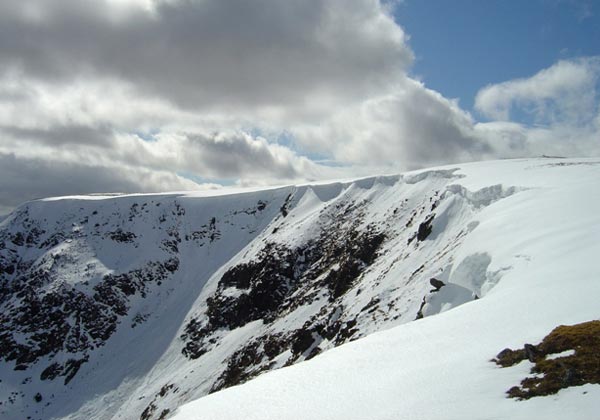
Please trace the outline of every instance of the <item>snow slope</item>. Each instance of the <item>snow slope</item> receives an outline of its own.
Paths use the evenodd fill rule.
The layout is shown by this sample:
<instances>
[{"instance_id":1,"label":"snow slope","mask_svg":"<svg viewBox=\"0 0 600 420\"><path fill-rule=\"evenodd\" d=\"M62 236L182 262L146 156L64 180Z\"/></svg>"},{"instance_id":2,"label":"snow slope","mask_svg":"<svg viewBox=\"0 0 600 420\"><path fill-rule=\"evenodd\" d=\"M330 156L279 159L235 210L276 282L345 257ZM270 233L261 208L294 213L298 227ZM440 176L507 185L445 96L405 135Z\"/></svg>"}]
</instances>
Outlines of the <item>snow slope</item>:
<instances>
[{"instance_id":1,"label":"snow slope","mask_svg":"<svg viewBox=\"0 0 600 420\"><path fill-rule=\"evenodd\" d=\"M155 419L174 418L510 418L548 412L557 417L586 418L598 407L598 386L565 391L554 397L517 402L503 398L505 390L518 383L527 370L525 364L501 370L488 361L503 349L541 340L554 326L600 318L597 302L599 288L591 262L598 253L600 159L530 159L456 165L393 176L250 191L66 197L26 203L0 223L0 413L2 419Z\"/></svg>"},{"instance_id":2,"label":"snow slope","mask_svg":"<svg viewBox=\"0 0 600 420\"><path fill-rule=\"evenodd\" d=\"M462 165L460 173L466 175L457 184L472 192L496 183L522 188L521 192L491 205L477 214L478 226L461 245L455 261L466 261L467 256L487 254L491 260L486 272L503 272L502 278L483 298L443 313L378 333L332 350L313 360L264 375L244 385L227 389L186 405L177 412L176 419L470 419L597 419L600 412L600 385L589 385L567 389L554 396L518 401L505 398L505 391L518 383L528 373L530 362L523 362L516 367L501 369L488 361L505 347L517 348L526 343L537 343L557 325L577 323L600 318L600 284L596 260L600 252L600 162L591 160L551 162L526 160L468 165ZM477 279L460 274L460 264L453 272L458 283L473 284ZM483 256L470 260L471 273L478 272Z\"/></svg>"}]
</instances>

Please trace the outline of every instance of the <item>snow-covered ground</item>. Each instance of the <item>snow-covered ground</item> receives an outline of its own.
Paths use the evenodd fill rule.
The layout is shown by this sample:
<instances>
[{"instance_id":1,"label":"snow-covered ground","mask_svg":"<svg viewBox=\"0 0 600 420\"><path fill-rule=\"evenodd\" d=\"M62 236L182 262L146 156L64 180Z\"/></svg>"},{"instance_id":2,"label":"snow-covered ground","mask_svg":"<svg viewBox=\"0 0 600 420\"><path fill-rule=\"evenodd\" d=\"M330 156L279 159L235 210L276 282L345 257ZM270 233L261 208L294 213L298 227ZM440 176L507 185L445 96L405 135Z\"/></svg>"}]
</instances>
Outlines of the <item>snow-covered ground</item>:
<instances>
[{"instance_id":1,"label":"snow-covered ground","mask_svg":"<svg viewBox=\"0 0 600 420\"><path fill-rule=\"evenodd\" d=\"M520 402L504 397L529 372L529 362L502 369L489 361L501 350L538 342L556 326L600 318L600 288L594 263L600 251L600 159L523 159L455 165L390 176L249 191L62 197L27 203L0 223L0 403L0 419L145 419L301 419L455 419L570 418L593 419L600 410L599 384L563 390L557 395ZM209 392L247 382L206 396Z\"/></svg>"},{"instance_id":2,"label":"snow-covered ground","mask_svg":"<svg viewBox=\"0 0 600 420\"><path fill-rule=\"evenodd\" d=\"M456 183L471 192L496 184L520 187L521 192L491 205L478 214L478 226L461 245L461 256L486 254L492 260L487 272L503 272L502 278L483 298L443 313L377 333L329 351L313 360L266 374L248 383L216 393L183 406L174 418L178 420L203 419L492 419L598 419L600 414L600 385L588 385L566 389L553 396L517 401L505 398L505 392L526 376L531 365L526 361L513 368L500 368L490 361L501 349L522 347L524 343L537 343L556 326L600 319L600 284L596 259L600 254L600 162L594 160L560 161L524 160L462 165L460 173L467 176ZM456 261L465 260L457 254Z\"/></svg>"}]
</instances>

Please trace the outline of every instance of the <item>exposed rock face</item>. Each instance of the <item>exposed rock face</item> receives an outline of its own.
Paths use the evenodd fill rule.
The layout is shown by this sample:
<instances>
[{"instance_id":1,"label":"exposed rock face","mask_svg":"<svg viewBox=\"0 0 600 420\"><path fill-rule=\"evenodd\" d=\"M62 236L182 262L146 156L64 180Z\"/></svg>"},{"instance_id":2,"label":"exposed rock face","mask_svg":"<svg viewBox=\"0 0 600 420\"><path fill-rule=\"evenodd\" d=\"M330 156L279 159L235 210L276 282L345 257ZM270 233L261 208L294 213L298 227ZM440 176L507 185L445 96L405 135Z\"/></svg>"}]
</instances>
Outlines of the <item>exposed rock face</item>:
<instances>
[{"instance_id":1,"label":"exposed rock face","mask_svg":"<svg viewBox=\"0 0 600 420\"><path fill-rule=\"evenodd\" d=\"M179 269L179 259L175 256L166 256L163 260L149 261L141 267L125 272L94 276L94 264L88 264L75 282L71 283L64 278L64 268L77 266L79 258L76 251L59 245L69 245L84 238L79 230L68 232L56 232L49 236L30 219L25 211L17 218L22 220L21 227L30 227L26 237L21 231L11 235L3 234L1 258L3 270L0 285L0 356L6 362L15 361L15 370L26 370L41 360L61 360L50 363L40 374L41 380L52 380L61 376L66 384L74 377L82 364L88 361L90 351L102 347L116 330L121 318L126 316L130 309L130 299L135 296L146 297L150 286L166 279ZM135 234L118 229L105 235L110 240L123 243L131 243L136 238ZM39 254L41 258L26 260L22 255ZM91 235L101 236L95 232Z\"/></svg>"},{"instance_id":2,"label":"exposed rock face","mask_svg":"<svg viewBox=\"0 0 600 420\"><path fill-rule=\"evenodd\" d=\"M186 220L186 207L171 196L143 199L126 197L107 201L74 203L40 202L24 206L5 220L0 228L0 357L6 369L25 374L21 384L35 404L42 402L42 394L36 391L36 384L55 383L54 390L37 410L52 406L56 394L67 392L73 380L79 377L83 367L105 355L104 348L114 342L114 336L120 331L126 335L128 330L142 328L181 284L181 255L183 250L196 253L212 244L213 252L218 252L222 226L235 226L235 235L243 233L250 239L261 226L262 213L271 205L267 200L243 199L235 208L212 214L197 208L194 220ZM24 415L10 414L20 399L27 400L26 392L5 395L3 390L5 375L0 374L0 416L28 417ZM222 254L212 265L222 264L232 255ZM243 236L232 243L239 247L249 240ZM227 246L232 252L236 249L228 242ZM168 411L159 411L164 417Z\"/></svg>"},{"instance_id":3,"label":"exposed rock face","mask_svg":"<svg viewBox=\"0 0 600 420\"><path fill-rule=\"evenodd\" d=\"M441 285L428 281L451 265L454 251L471 230L461 225L436 226L436 236L431 235L435 211L438 216L463 203L474 214L465 191L445 188L453 180L452 171L426 173L403 181L397 177L318 187L291 187L225 197L129 196L87 200L41 201L24 206L0 224L0 359L4 365L0 373L0 418L86 418L68 411L119 387L120 401L97 415L110 418L127 406L125 418L140 417L146 420L165 418L184 401L246 381L265 371L316 357L322 352L375 331L412 320L429 288Z\"/></svg>"},{"instance_id":4,"label":"exposed rock face","mask_svg":"<svg viewBox=\"0 0 600 420\"><path fill-rule=\"evenodd\" d=\"M334 302L350 290L362 273L376 260L378 251L386 236L371 226L360 232L353 223L341 228L343 223L340 219L335 223L340 229L337 235L330 235L331 229L324 229L319 237L293 249L273 243L267 243L259 253L257 259L234 266L224 273L219 282L216 292L207 299L207 312L189 321L181 338L186 343L182 351L185 356L195 359L210 351L217 339L215 333L222 329L233 330L260 319L267 327L284 318L301 305L310 303L325 290L328 302ZM329 325L332 314L340 309L335 305L327 305L319 316L312 318L300 329L278 334L265 333L232 355L227 362L227 369L213 387L212 392L242 382L269 368L273 359L289 348L292 352L286 363L292 363L300 357L311 358L320 351L317 346L324 336L340 345L351 337L339 322L334 326ZM310 349L313 353L303 354Z\"/></svg>"},{"instance_id":5,"label":"exposed rock face","mask_svg":"<svg viewBox=\"0 0 600 420\"><path fill-rule=\"evenodd\" d=\"M417 240L420 241L424 241L431 234L432 230L432 224L434 217L433 213L427 217L424 222L422 222L419 226L417 233Z\"/></svg>"}]
</instances>

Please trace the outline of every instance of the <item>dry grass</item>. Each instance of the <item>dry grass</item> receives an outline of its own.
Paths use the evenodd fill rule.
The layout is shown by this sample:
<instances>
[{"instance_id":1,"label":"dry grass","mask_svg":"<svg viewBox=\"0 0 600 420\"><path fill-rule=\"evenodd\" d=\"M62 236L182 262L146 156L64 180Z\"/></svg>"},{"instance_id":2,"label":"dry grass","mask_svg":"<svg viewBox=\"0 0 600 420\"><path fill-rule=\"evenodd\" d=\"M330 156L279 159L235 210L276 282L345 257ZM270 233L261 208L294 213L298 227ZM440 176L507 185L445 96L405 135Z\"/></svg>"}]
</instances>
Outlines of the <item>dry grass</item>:
<instances>
[{"instance_id":1,"label":"dry grass","mask_svg":"<svg viewBox=\"0 0 600 420\"><path fill-rule=\"evenodd\" d=\"M493 361L503 367L510 367L526 359L530 360L534 365L531 370L533 376L523 379L520 385L511 388L507 393L509 397L523 399L553 394L564 388L586 384L600 384L600 321L591 321L569 326L559 326L544 338L542 342L535 346L527 345L522 349L514 350L506 349L499 353ZM574 350L574 354L554 359L547 359L546 356L563 352L569 350Z\"/></svg>"}]
</instances>

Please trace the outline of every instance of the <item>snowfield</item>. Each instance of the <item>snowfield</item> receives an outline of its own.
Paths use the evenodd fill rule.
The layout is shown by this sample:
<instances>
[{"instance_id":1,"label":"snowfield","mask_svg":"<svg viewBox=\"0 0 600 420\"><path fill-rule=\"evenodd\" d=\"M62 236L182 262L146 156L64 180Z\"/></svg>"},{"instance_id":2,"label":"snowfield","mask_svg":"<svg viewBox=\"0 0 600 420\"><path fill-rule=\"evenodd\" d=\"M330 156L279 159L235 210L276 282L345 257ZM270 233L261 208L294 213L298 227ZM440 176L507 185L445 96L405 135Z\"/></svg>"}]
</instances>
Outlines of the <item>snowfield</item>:
<instances>
[{"instance_id":1,"label":"snowfield","mask_svg":"<svg viewBox=\"0 0 600 420\"><path fill-rule=\"evenodd\" d=\"M461 255L489 255L492 262L487 271L504 271L502 278L485 297L446 312L381 332L331 350L313 360L266 374L248 383L219 392L183 406L174 419L416 419L596 419L600 414L600 385L589 385L567 389L554 396L518 401L505 398L505 392L528 374L530 363L526 361L516 367L501 369L489 361L504 347L520 347L525 343L538 342L557 325L577 323L600 318L600 284L596 259L600 254L600 162L592 160L551 162L524 160L462 165L460 173L467 175L457 183L472 192L496 183L519 187L524 191L488 207L478 215L479 224L461 247Z\"/></svg>"},{"instance_id":2,"label":"snowfield","mask_svg":"<svg viewBox=\"0 0 600 420\"><path fill-rule=\"evenodd\" d=\"M505 392L527 376L532 365L528 360L504 369L490 361L503 349L538 343L555 327L600 319L600 283L595 259L600 255L600 159L545 159L539 158L453 165L391 176L248 191L64 197L26 203L0 223L0 419L204 419L597 419L600 412L600 384L562 389L558 394L521 401L507 398Z\"/></svg>"}]
</instances>

